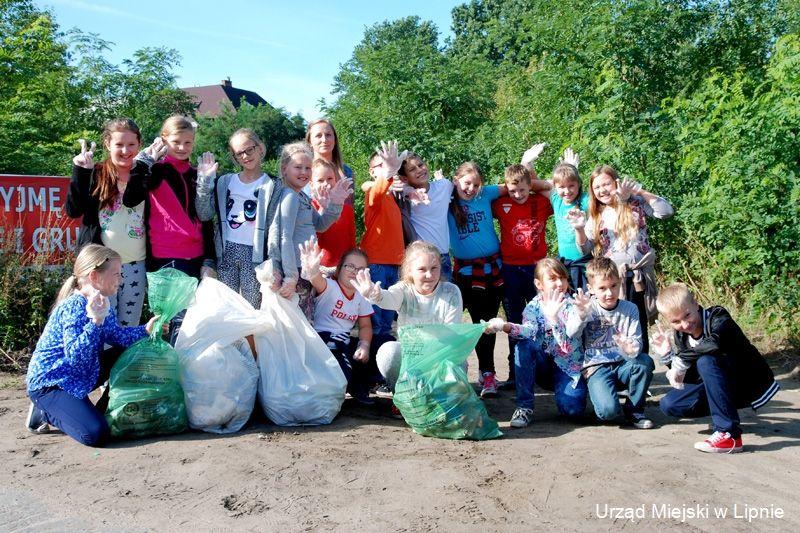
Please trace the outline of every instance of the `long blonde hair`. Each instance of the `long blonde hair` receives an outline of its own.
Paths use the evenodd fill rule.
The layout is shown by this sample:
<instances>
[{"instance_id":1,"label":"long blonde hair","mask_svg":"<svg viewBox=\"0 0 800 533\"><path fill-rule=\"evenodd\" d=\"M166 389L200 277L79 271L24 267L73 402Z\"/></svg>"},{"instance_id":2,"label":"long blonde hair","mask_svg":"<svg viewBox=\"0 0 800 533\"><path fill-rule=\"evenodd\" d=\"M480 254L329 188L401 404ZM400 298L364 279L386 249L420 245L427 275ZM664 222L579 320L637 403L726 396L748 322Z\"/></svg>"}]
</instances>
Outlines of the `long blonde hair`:
<instances>
[{"instance_id":1,"label":"long blonde hair","mask_svg":"<svg viewBox=\"0 0 800 533\"><path fill-rule=\"evenodd\" d=\"M441 262L441 255L436 246L428 242L417 240L407 246L400 268L399 276L402 281L413 286L413 280L411 274L411 262L419 255L428 255L436 258L437 262Z\"/></svg>"},{"instance_id":2,"label":"long blonde hair","mask_svg":"<svg viewBox=\"0 0 800 533\"><path fill-rule=\"evenodd\" d=\"M589 184L589 217L593 223L592 235L587 236L594 241L593 255L599 258L602 254L602 249L600 237L600 220L603 209L607 207L616 210L615 233L625 246L637 237L638 229L629 202L619 202L617 198L613 197L611 204L607 206L601 203L594 194L593 183L596 178L605 174L612 178L615 182L619 180L619 176L616 170L608 165L598 165L591 174Z\"/></svg>"},{"instance_id":3,"label":"long blonde hair","mask_svg":"<svg viewBox=\"0 0 800 533\"><path fill-rule=\"evenodd\" d=\"M82 248L75 260L72 275L69 276L60 289L53 307L54 308L62 301L71 295L75 289L80 289L86 281L86 279L92 271L97 271L102 272L109 268L110 262L116 260L121 260L120 255L115 251L102 245L96 244L88 244Z\"/></svg>"}]
</instances>

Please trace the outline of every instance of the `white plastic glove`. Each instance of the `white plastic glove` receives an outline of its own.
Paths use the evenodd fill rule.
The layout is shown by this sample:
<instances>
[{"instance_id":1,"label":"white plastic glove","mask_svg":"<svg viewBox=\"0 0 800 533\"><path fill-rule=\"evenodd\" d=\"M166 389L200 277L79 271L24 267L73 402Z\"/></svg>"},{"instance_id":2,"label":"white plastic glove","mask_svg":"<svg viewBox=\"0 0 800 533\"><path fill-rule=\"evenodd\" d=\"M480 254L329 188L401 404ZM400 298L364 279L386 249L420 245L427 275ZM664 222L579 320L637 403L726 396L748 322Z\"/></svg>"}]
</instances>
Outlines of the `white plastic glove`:
<instances>
[{"instance_id":1,"label":"white plastic glove","mask_svg":"<svg viewBox=\"0 0 800 533\"><path fill-rule=\"evenodd\" d=\"M96 147L96 143L92 141L91 146L87 151L87 144L85 139L79 139L78 141L81 147L81 153L73 158L73 165L87 169L94 169L94 164L93 157Z\"/></svg>"},{"instance_id":2,"label":"white plastic glove","mask_svg":"<svg viewBox=\"0 0 800 533\"><path fill-rule=\"evenodd\" d=\"M358 346L353 355L353 359L362 363L366 363L369 361L369 357L370 343L362 340L358 342Z\"/></svg>"},{"instance_id":3,"label":"white plastic glove","mask_svg":"<svg viewBox=\"0 0 800 533\"><path fill-rule=\"evenodd\" d=\"M635 340L623 335L620 331L614 334L613 339L626 358L632 358L638 355L639 349L639 343L635 341Z\"/></svg>"},{"instance_id":4,"label":"white plastic glove","mask_svg":"<svg viewBox=\"0 0 800 533\"><path fill-rule=\"evenodd\" d=\"M576 292L573 296L573 305L581 319L581 320L585 319L589 312L591 305L591 296L588 292L584 292L582 288L578 288Z\"/></svg>"},{"instance_id":5,"label":"white plastic glove","mask_svg":"<svg viewBox=\"0 0 800 533\"><path fill-rule=\"evenodd\" d=\"M522 156L521 160L521 164L527 168L531 169L533 167L533 163L537 160L547 145L547 143L539 143L534 145L525 151Z\"/></svg>"},{"instance_id":6,"label":"white plastic glove","mask_svg":"<svg viewBox=\"0 0 800 533\"><path fill-rule=\"evenodd\" d=\"M397 140L388 142L381 141L381 146L375 150L385 163L377 169L378 177L390 178L397 174L403 162L407 156L407 150L398 155Z\"/></svg>"},{"instance_id":7,"label":"white plastic glove","mask_svg":"<svg viewBox=\"0 0 800 533\"><path fill-rule=\"evenodd\" d=\"M146 157L150 159L154 162L156 162L163 158L166 154L169 148L161 137L156 137L151 145L144 149L142 152Z\"/></svg>"},{"instance_id":8,"label":"white plastic glove","mask_svg":"<svg viewBox=\"0 0 800 533\"><path fill-rule=\"evenodd\" d=\"M560 162L564 163L569 164L575 167L576 169L579 168L580 158L577 153L573 151L571 147L567 147L564 151Z\"/></svg>"},{"instance_id":9,"label":"white plastic glove","mask_svg":"<svg viewBox=\"0 0 800 533\"><path fill-rule=\"evenodd\" d=\"M586 213L579 209L578 207L575 207L566 213L566 219L573 229L580 229L585 227L586 223Z\"/></svg>"},{"instance_id":10,"label":"white plastic glove","mask_svg":"<svg viewBox=\"0 0 800 533\"><path fill-rule=\"evenodd\" d=\"M654 353L659 356L664 363L668 362L667 356L671 353L672 349L669 336L660 323L657 323L656 330L650 337L650 345Z\"/></svg>"},{"instance_id":11,"label":"white plastic glove","mask_svg":"<svg viewBox=\"0 0 800 533\"><path fill-rule=\"evenodd\" d=\"M280 287L277 291L278 294L283 297L289 299L295 294L296 290L297 280L292 278L290 279L286 279L281 283Z\"/></svg>"},{"instance_id":12,"label":"white plastic glove","mask_svg":"<svg viewBox=\"0 0 800 533\"><path fill-rule=\"evenodd\" d=\"M97 325L102 325L110 310L110 303L108 299L101 294L99 290L94 289L87 298L86 312L88 317Z\"/></svg>"},{"instance_id":13,"label":"white plastic glove","mask_svg":"<svg viewBox=\"0 0 800 533\"><path fill-rule=\"evenodd\" d=\"M489 320L486 324L484 332L488 334L495 334L503 331L506 323L506 321L498 317L496 317Z\"/></svg>"},{"instance_id":14,"label":"white plastic glove","mask_svg":"<svg viewBox=\"0 0 800 533\"><path fill-rule=\"evenodd\" d=\"M434 173L434 180L438 180L445 179L445 177L442 169L437 169Z\"/></svg>"},{"instance_id":15,"label":"white plastic glove","mask_svg":"<svg viewBox=\"0 0 800 533\"><path fill-rule=\"evenodd\" d=\"M320 266L323 253L320 248L317 241L312 237L305 242L299 245L301 265L301 277L310 281L320 275Z\"/></svg>"},{"instance_id":16,"label":"white plastic glove","mask_svg":"<svg viewBox=\"0 0 800 533\"><path fill-rule=\"evenodd\" d=\"M621 202L627 202L631 196L639 193L642 189L642 185L635 181L625 176L622 181L616 180L617 186L615 193Z\"/></svg>"},{"instance_id":17,"label":"white plastic glove","mask_svg":"<svg viewBox=\"0 0 800 533\"><path fill-rule=\"evenodd\" d=\"M369 269L368 268L356 273L356 279L351 281L352 286L366 299L376 299L380 297L380 286L381 282L374 283L372 282Z\"/></svg>"},{"instance_id":18,"label":"white plastic glove","mask_svg":"<svg viewBox=\"0 0 800 533\"><path fill-rule=\"evenodd\" d=\"M204 152L198 160L197 169L198 182L203 186L210 187L216 176L219 165L215 160L215 156L210 152Z\"/></svg>"},{"instance_id":19,"label":"white plastic glove","mask_svg":"<svg viewBox=\"0 0 800 533\"><path fill-rule=\"evenodd\" d=\"M420 188L416 189L408 185L404 187L404 193L405 197L409 200L412 206L421 205L430 205L430 199L427 192L424 188Z\"/></svg>"},{"instance_id":20,"label":"white plastic glove","mask_svg":"<svg viewBox=\"0 0 800 533\"><path fill-rule=\"evenodd\" d=\"M541 309L547 321L554 324L558 318L558 313L565 304L566 302L565 297L563 292L556 290L548 290L541 293Z\"/></svg>"},{"instance_id":21,"label":"white plastic glove","mask_svg":"<svg viewBox=\"0 0 800 533\"><path fill-rule=\"evenodd\" d=\"M673 366L672 368L669 368L665 374L670 384L674 389L678 389L680 390L684 389L684 384L685 372L684 372Z\"/></svg>"},{"instance_id":22,"label":"white plastic glove","mask_svg":"<svg viewBox=\"0 0 800 533\"><path fill-rule=\"evenodd\" d=\"M343 205L347 198L351 196L353 192L352 185L352 180L346 178L342 178L336 182L336 183L327 193L330 204Z\"/></svg>"}]
</instances>

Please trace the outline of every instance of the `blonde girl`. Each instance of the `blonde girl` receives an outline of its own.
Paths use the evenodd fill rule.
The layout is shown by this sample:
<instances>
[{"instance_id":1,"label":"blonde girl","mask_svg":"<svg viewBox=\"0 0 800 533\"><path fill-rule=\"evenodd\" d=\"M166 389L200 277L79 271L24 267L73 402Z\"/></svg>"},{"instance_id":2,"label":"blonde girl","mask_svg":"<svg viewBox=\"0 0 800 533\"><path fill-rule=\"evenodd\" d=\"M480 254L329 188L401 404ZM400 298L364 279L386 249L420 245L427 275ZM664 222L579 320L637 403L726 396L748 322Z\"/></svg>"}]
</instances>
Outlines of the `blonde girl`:
<instances>
[{"instance_id":1,"label":"blonde girl","mask_svg":"<svg viewBox=\"0 0 800 533\"><path fill-rule=\"evenodd\" d=\"M139 128L133 120L122 118L106 122L101 139L108 158L96 164L93 159L96 146L93 142L88 150L85 141L80 139L81 153L74 158L71 182L65 206L67 215L73 218L81 217L82 223L78 245L79 249L90 243L106 245L121 256L123 280L118 293L109 297L120 323L125 326L139 325L146 287L145 263L146 253L144 213L144 201L132 207L126 207L122 202L124 192L128 184L135 157L141 148L141 136Z\"/></svg>"},{"instance_id":2,"label":"blonde girl","mask_svg":"<svg viewBox=\"0 0 800 533\"><path fill-rule=\"evenodd\" d=\"M88 394L107 380L111 368L123 349L148 335L154 326L156 316L144 326L123 327L118 323L116 311L110 305L109 298L116 293L122 279L121 255L109 248L95 244L88 244L82 248L75 261L72 274L64 283L31 360L26 378L28 394L32 402L26 423L29 430L35 433L48 432L50 424L86 446L104 446L110 431L103 415L108 395L102 396L96 407L88 398ZM104 351L104 345L111 345L111 349Z\"/></svg>"}]
</instances>

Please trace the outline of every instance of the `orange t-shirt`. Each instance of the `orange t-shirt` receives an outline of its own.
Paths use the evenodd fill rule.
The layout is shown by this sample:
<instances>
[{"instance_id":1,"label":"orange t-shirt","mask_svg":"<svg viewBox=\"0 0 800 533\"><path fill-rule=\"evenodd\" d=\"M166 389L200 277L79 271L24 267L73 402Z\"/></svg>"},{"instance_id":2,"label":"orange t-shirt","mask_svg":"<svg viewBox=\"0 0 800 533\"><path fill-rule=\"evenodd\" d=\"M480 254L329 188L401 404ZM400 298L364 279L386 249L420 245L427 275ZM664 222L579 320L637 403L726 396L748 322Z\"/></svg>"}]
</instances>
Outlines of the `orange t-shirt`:
<instances>
[{"instance_id":1,"label":"orange t-shirt","mask_svg":"<svg viewBox=\"0 0 800 533\"><path fill-rule=\"evenodd\" d=\"M375 180L373 186L365 193L364 212L365 233L362 238L360 246L367 253L370 264L401 265L404 253L404 245L402 227L401 212L392 195L386 193L393 182L389 179L380 178Z\"/></svg>"}]
</instances>

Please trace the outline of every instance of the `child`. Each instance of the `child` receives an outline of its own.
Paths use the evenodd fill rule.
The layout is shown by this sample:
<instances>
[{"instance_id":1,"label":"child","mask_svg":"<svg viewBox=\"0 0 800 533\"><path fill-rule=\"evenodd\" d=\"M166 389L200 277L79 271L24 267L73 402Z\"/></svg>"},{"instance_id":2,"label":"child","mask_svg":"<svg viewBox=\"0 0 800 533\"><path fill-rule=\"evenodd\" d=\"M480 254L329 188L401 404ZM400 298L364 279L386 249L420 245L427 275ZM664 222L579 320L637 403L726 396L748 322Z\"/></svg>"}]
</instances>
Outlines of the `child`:
<instances>
[{"instance_id":1,"label":"child","mask_svg":"<svg viewBox=\"0 0 800 533\"><path fill-rule=\"evenodd\" d=\"M568 213L569 220L575 229L576 242L586 254L590 252L596 257L608 257L615 263L624 277L621 296L635 304L639 310L644 352L648 352L647 323L656 316L655 307L656 287L654 270L655 254L649 243L645 218L650 215L660 219L671 217L674 209L666 200L642 189L638 183L626 179L620 182L617 172L610 166L598 165L590 176L588 221L581 211L573 210Z\"/></svg>"},{"instance_id":2,"label":"child","mask_svg":"<svg viewBox=\"0 0 800 533\"><path fill-rule=\"evenodd\" d=\"M636 429L650 429L654 425L644 414L646 395L653 374L654 364L651 358L642 351L642 338L638 311L633 303L619 299L619 292L621 280L616 264L608 258L600 256L587 264L587 278L589 289L594 298L579 310L580 320L575 324L571 321L567 325L567 335L571 337L582 331L584 348L583 374L587 381L588 390L598 419L606 421L616 419L622 414ZM628 389L628 396L621 414L617 390Z\"/></svg>"},{"instance_id":3,"label":"child","mask_svg":"<svg viewBox=\"0 0 800 533\"><path fill-rule=\"evenodd\" d=\"M741 429L737 409L749 406L755 411L764 405L776 394L780 387L767 363L724 308L715 305L703 310L685 284L675 283L662 290L657 299L658 311L674 331L671 335L675 348L670 345L670 336L660 328L653 338L654 350L670 368L667 374L671 385L676 388L667 393L660 401L660 407L665 414L681 418L711 415L714 431L711 437L694 445L698 451L713 453L733 453L742 451Z\"/></svg>"},{"instance_id":4,"label":"child","mask_svg":"<svg viewBox=\"0 0 800 533\"><path fill-rule=\"evenodd\" d=\"M538 194L531 194L532 179L536 179L536 174L521 164L506 167L504 178L508 196L496 199L492 204L492 211L500 226L501 276L503 280L503 306L508 322L521 323L523 310L528 302L532 300L536 294L536 287L534 283L534 270L537 262L547 256L547 245L545 239L545 228L547 220L553 211L547 199ZM514 350L517 340L509 336L509 385L513 384L515 375Z\"/></svg>"},{"instance_id":5,"label":"child","mask_svg":"<svg viewBox=\"0 0 800 533\"><path fill-rule=\"evenodd\" d=\"M88 398L88 394L107 380L112 366L124 348L147 336L153 328L156 316L144 326L120 327L116 313L108 299L115 294L121 282L122 265L120 255L109 248L95 244L89 244L82 248L75 261L72 274L62 286L41 337L38 342L29 366L26 381L31 404L26 422L28 429L35 433L45 433L52 424L69 436L87 446L104 446L109 436L109 429L103 414L107 403L107 392L95 407ZM105 344L118 347L103 351Z\"/></svg>"},{"instance_id":6,"label":"child","mask_svg":"<svg viewBox=\"0 0 800 533\"><path fill-rule=\"evenodd\" d=\"M241 294L254 308L259 309L261 300L260 285L256 278L255 267L269 258L274 260L280 249L280 243L269 242L269 237L275 238L277 233L268 231L274 222L278 199L282 187L282 183L260 170L266 147L255 132L249 129L239 129L229 138L229 149L234 159L242 168L241 172L228 174L215 178L216 165L211 154L204 154L201 160L201 167L213 169L198 176L196 207L198 216L203 221L214 220L214 241L219 279L234 291Z\"/></svg>"},{"instance_id":7,"label":"child","mask_svg":"<svg viewBox=\"0 0 800 533\"><path fill-rule=\"evenodd\" d=\"M394 183L398 171L406 155L405 151L398 156L396 142L388 143L381 142L382 148L371 156L369 163L369 172L374 181L365 191L364 210L364 223L365 229L360 245L370 259L370 270L373 281L381 282L386 288L398 282L398 270L403 258L405 248L404 243L401 212L390 190ZM375 307L373 317L373 333L377 335L390 335L396 312ZM403 184L397 179L401 189Z\"/></svg>"},{"instance_id":8,"label":"child","mask_svg":"<svg viewBox=\"0 0 800 533\"><path fill-rule=\"evenodd\" d=\"M507 322L500 318L490 319L487 331L491 333L503 331L518 339L515 349L516 383L516 409L510 422L512 428L526 428L533 420L534 397L533 390L534 383L554 392L557 409L563 415L574 417L580 416L585 410L587 390L585 381L581 376L584 354L580 337L572 338L566 334L566 325L571 314L587 307L589 298L579 288L574 301L565 298L568 286L567 270L562 263L553 258L544 258L536 264L534 281L538 293L523 310L521 324Z\"/></svg>"},{"instance_id":9,"label":"child","mask_svg":"<svg viewBox=\"0 0 800 533\"><path fill-rule=\"evenodd\" d=\"M416 241L407 247L400 271L401 280L387 289L380 289L380 282L374 283L371 278L369 269L357 273L353 286L373 304L385 309L390 309L398 312L398 326L424 324L460 324L463 310L461 295L458 288L451 283L441 280L441 259L435 245L421 241ZM399 375L401 359L400 342L390 341L382 344L378 350L376 357L378 368L386 380L389 387L393 391Z\"/></svg>"},{"instance_id":10,"label":"child","mask_svg":"<svg viewBox=\"0 0 800 533\"><path fill-rule=\"evenodd\" d=\"M453 179L455 192L452 197L448 217L448 225L452 252L454 257L454 278L473 322L478 323L496 316L499 308L502 292L503 279L500 274L500 247L492 220L491 203L506 192L496 185L483 186L484 179L477 165L471 161L458 166ZM479 365L479 383L482 387L481 397L497 396L494 360L495 335L484 334L477 343L476 349Z\"/></svg>"},{"instance_id":11,"label":"child","mask_svg":"<svg viewBox=\"0 0 800 533\"><path fill-rule=\"evenodd\" d=\"M337 267L344 252L355 247L355 218L353 206L345 201L339 219L326 230L317 232L317 241L322 252L321 265L329 269ZM324 197L336 184L339 180L339 173L334 163L318 157L312 162L312 169L311 188L313 197L312 204L315 210L321 212L323 208L318 199Z\"/></svg>"},{"instance_id":12,"label":"child","mask_svg":"<svg viewBox=\"0 0 800 533\"><path fill-rule=\"evenodd\" d=\"M78 245L79 249L88 243L103 244L121 255L123 280L117 293L108 297L122 326L139 325L145 295L146 283L145 259L146 254L144 214L144 201L133 207L127 207L122 204L123 194L126 189L135 157L141 147L141 133L136 123L129 119L115 119L105 125L102 135L103 146L109 157L96 165L93 160L95 144L87 151L85 141L81 139L81 154L73 158L73 171L65 207L68 215L73 218L82 217L82 224Z\"/></svg>"},{"instance_id":13,"label":"child","mask_svg":"<svg viewBox=\"0 0 800 533\"><path fill-rule=\"evenodd\" d=\"M313 296L311 292L311 284L306 280L298 280L300 269L300 245L316 236L316 231L323 231L330 227L338 218L342 210L342 205L351 192L349 180L343 179L337 182L329 192L322 193L321 200L326 204L321 214L312 207L310 198L303 190L311 178L312 154L311 146L302 141L289 144L283 147L280 159L280 171L284 186L280 195L276 219L280 243L280 269L283 277L281 285L277 292L287 299L297 292L300 306L309 321L313 321Z\"/></svg>"},{"instance_id":14,"label":"child","mask_svg":"<svg viewBox=\"0 0 800 533\"><path fill-rule=\"evenodd\" d=\"M332 279L323 277L320 268L323 253L317 243L312 240L301 245L302 277L311 283L315 292L314 321L315 329L337 359L348 382L348 392L358 401L363 404L372 404L369 395L372 373L368 366L373 338L371 321L370 317L373 312L371 305L352 285L357 273L366 269L368 262L366 254L358 248L351 249L342 254ZM350 337L350 331L358 324L358 338Z\"/></svg>"},{"instance_id":15,"label":"child","mask_svg":"<svg viewBox=\"0 0 800 533\"><path fill-rule=\"evenodd\" d=\"M428 166L420 156L410 152L400 166L399 175L404 182L414 190L421 190L425 192L426 201L412 202L410 210L410 220L419 239L434 244L438 249L442 259L442 267L441 276L446 281L450 281L452 277L452 265L449 251L450 239L447 222L449 203L453 190L453 182L446 179L438 179L431 182Z\"/></svg>"}]
</instances>

